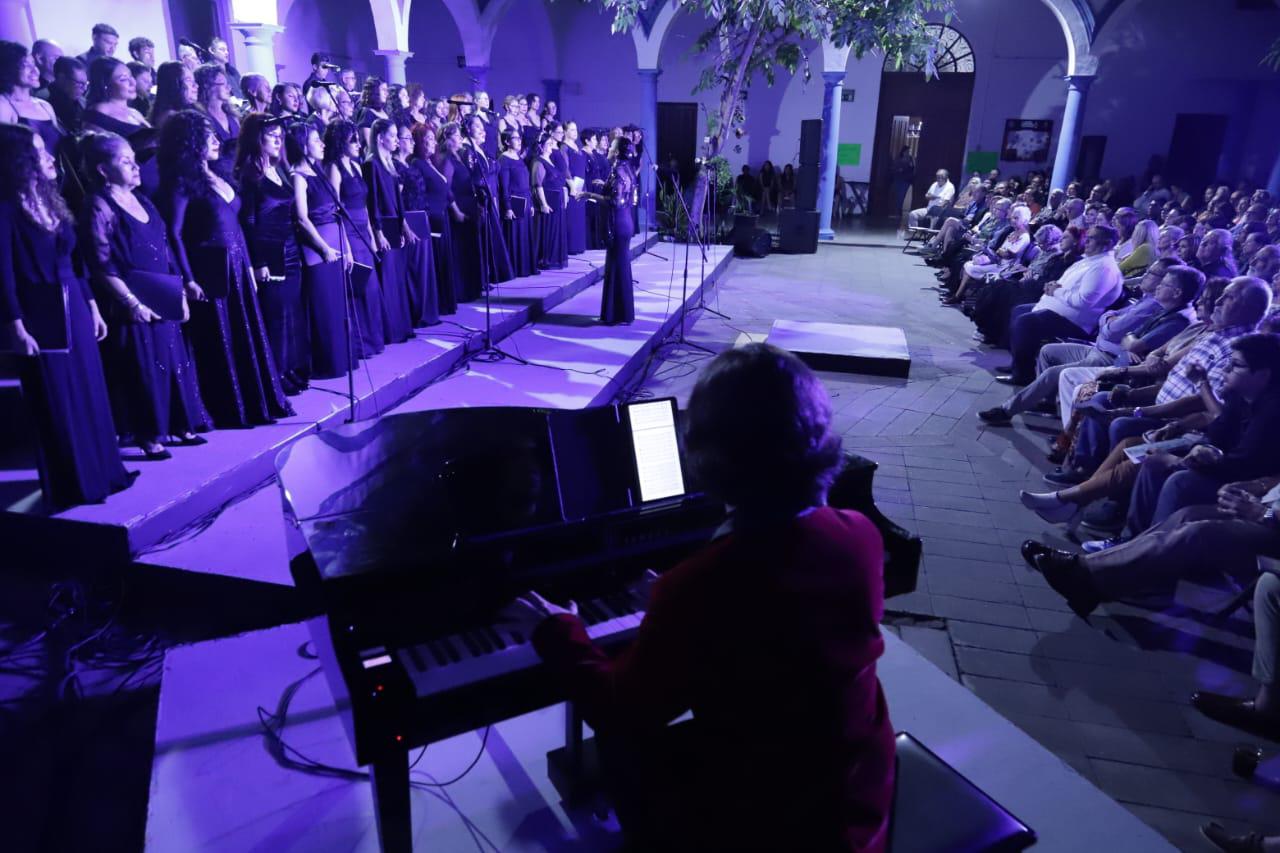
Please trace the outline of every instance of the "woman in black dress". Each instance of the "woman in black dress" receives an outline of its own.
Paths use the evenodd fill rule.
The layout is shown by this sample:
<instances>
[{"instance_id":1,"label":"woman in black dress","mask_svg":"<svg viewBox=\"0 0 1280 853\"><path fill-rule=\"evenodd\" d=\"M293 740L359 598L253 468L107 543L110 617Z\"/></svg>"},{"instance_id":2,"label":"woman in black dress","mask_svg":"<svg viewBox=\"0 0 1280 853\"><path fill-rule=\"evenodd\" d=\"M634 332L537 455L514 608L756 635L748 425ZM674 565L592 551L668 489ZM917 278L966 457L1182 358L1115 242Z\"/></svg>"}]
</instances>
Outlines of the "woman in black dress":
<instances>
[{"instance_id":1,"label":"woman in black dress","mask_svg":"<svg viewBox=\"0 0 1280 853\"><path fill-rule=\"evenodd\" d=\"M567 250L570 255L585 253L587 246L586 204L580 193L586 190L587 166L587 157L578 145L579 132L576 122L569 121L563 127L564 140L562 147L567 167L567 178L576 184L576 190L571 186L565 216ZM555 103L549 102L548 107Z\"/></svg>"},{"instance_id":2,"label":"woman in black dress","mask_svg":"<svg viewBox=\"0 0 1280 853\"><path fill-rule=\"evenodd\" d=\"M378 266L383 298L383 325L385 340L389 343L405 342L413 337L407 269L406 246L416 242L419 237L404 223L404 208L393 157L399 142L397 126L391 120L377 119L369 129L373 148L361 168L368 191L366 202L378 257Z\"/></svg>"},{"instance_id":3,"label":"woman in black dress","mask_svg":"<svg viewBox=\"0 0 1280 853\"><path fill-rule=\"evenodd\" d=\"M347 121L337 121L330 125L325 135L325 166L331 182L339 187L341 204L351 220L350 227L345 230L346 244L345 251L352 261L353 293L356 308L353 318L360 357L367 358L382 352L385 347L381 285L377 277L374 238L367 208L368 189L358 164L361 158L361 135L355 124Z\"/></svg>"},{"instance_id":4,"label":"woman in black dress","mask_svg":"<svg viewBox=\"0 0 1280 853\"><path fill-rule=\"evenodd\" d=\"M148 119L152 126L159 129L167 116L176 111L194 107L197 102L198 91L192 71L180 62L173 61L161 63L157 70L156 77L156 94Z\"/></svg>"},{"instance_id":5,"label":"woman in black dress","mask_svg":"<svg viewBox=\"0 0 1280 853\"><path fill-rule=\"evenodd\" d=\"M302 265L298 247L294 187L282 168L284 148L284 127L282 121L264 114L254 114L246 118L242 132L236 166L241 198L239 217L246 241L272 353L286 395L296 395L308 386L310 374L309 318L302 299Z\"/></svg>"},{"instance_id":6,"label":"woman in black dress","mask_svg":"<svg viewBox=\"0 0 1280 853\"><path fill-rule=\"evenodd\" d=\"M472 173L472 186L480 189L477 199L480 214L483 220L480 227L484 257L487 268L487 280L491 285L507 281L515 277L502 229L497 203L497 165L485 152L487 126L477 115L473 114L463 119L464 147L460 155Z\"/></svg>"},{"instance_id":7,"label":"woman in black dress","mask_svg":"<svg viewBox=\"0 0 1280 853\"><path fill-rule=\"evenodd\" d=\"M206 64L198 67L194 73L198 94L198 108L208 116L221 145L221 156L211 165L217 175L229 183L233 182L240 126L232 111L230 102L231 92L226 73L222 66L214 64Z\"/></svg>"},{"instance_id":8,"label":"woman in black dress","mask_svg":"<svg viewBox=\"0 0 1280 853\"><path fill-rule=\"evenodd\" d=\"M580 138L580 145L584 166L584 194L580 197L584 210L584 224L586 236L586 247L592 250L603 248L603 240L600 234L598 207L599 203L590 194L599 192L607 176L599 173L595 156L595 148L598 135L594 129L588 128L582 131Z\"/></svg>"},{"instance_id":9,"label":"woman in black dress","mask_svg":"<svg viewBox=\"0 0 1280 853\"><path fill-rule=\"evenodd\" d=\"M594 193L602 193L611 173L611 167L608 155L610 143L607 131L599 129L592 158L595 168L590 190ZM607 249L612 219L612 211L609 205L597 202L595 206L598 244L596 248Z\"/></svg>"},{"instance_id":10,"label":"woman in black dress","mask_svg":"<svg viewBox=\"0 0 1280 853\"><path fill-rule=\"evenodd\" d=\"M99 130L117 134L130 142L142 171L142 191L153 199L159 189L159 171L155 161L156 135L150 123L128 103L137 95L137 83L127 65L110 57L98 57L89 66L89 87L86 94L87 107L83 114L84 130Z\"/></svg>"},{"instance_id":11,"label":"woman in black dress","mask_svg":"<svg viewBox=\"0 0 1280 853\"><path fill-rule=\"evenodd\" d=\"M530 93L525 96L524 111L525 124L523 130L523 150L532 154L537 152L543 129L543 123L541 119L541 98L535 93Z\"/></svg>"},{"instance_id":12,"label":"woman in black dress","mask_svg":"<svg viewBox=\"0 0 1280 853\"><path fill-rule=\"evenodd\" d=\"M631 209L636 190L636 180L629 163L632 153L632 144L624 134L615 140L609 153L612 170L603 195L611 215L611 232L608 240L603 277L601 321L608 325L632 323L635 316L630 244L635 232Z\"/></svg>"},{"instance_id":13,"label":"woman in black dress","mask_svg":"<svg viewBox=\"0 0 1280 853\"><path fill-rule=\"evenodd\" d=\"M776 169L770 160L766 160L762 165L759 174L762 191L761 198L761 212L766 213L777 208L778 202L778 177Z\"/></svg>"},{"instance_id":14,"label":"woman in black dress","mask_svg":"<svg viewBox=\"0 0 1280 853\"><path fill-rule=\"evenodd\" d=\"M407 246L406 256L411 315L415 328L435 325L440 322L437 295L438 291L428 210L426 176L411 164L410 157L415 147L413 132L408 124L397 125L398 141L394 162L399 180L406 226L419 238Z\"/></svg>"},{"instance_id":15,"label":"woman in black dress","mask_svg":"<svg viewBox=\"0 0 1280 853\"><path fill-rule=\"evenodd\" d=\"M293 118L305 118L303 111L303 98L301 89L297 84L289 82L283 82L275 85L272 90L268 113L274 117L286 119Z\"/></svg>"},{"instance_id":16,"label":"woman in black dress","mask_svg":"<svg viewBox=\"0 0 1280 853\"><path fill-rule=\"evenodd\" d=\"M193 349L202 397L217 428L237 428L268 423L294 413L284 395L268 339L247 248L238 217L241 203L233 188L214 173L209 164L219 157L219 143L207 118L193 109L170 114L161 130L158 156L170 242L185 286L191 314L187 329Z\"/></svg>"},{"instance_id":17,"label":"woman in black dress","mask_svg":"<svg viewBox=\"0 0 1280 853\"><path fill-rule=\"evenodd\" d=\"M453 243L455 264L460 288L457 297L459 302L473 301L480 298L489 285L488 268L482 242L482 209L477 200L477 193L471 170L461 156L463 150L461 127L450 122L441 128L440 135L443 158L439 168L450 178L450 188L458 213L453 224Z\"/></svg>"},{"instance_id":18,"label":"woman in black dress","mask_svg":"<svg viewBox=\"0 0 1280 853\"><path fill-rule=\"evenodd\" d=\"M301 246L303 303L307 314L310 345L311 376L320 379L331 379L344 375L353 363L354 339L354 324L348 326L344 266L348 265L343 256L341 234L337 219L338 188L323 171L324 145L315 127L309 123L295 122L286 131L286 153L292 170L291 181Z\"/></svg>"},{"instance_id":19,"label":"woman in black dress","mask_svg":"<svg viewBox=\"0 0 1280 853\"><path fill-rule=\"evenodd\" d=\"M564 222L565 192L564 177L552 158L558 144L551 134L544 134L539 142L537 157L532 164L532 185L537 204L538 265L540 269L563 269L567 264L567 246Z\"/></svg>"},{"instance_id":20,"label":"woman in black dress","mask_svg":"<svg viewBox=\"0 0 1280 853\"><path fill-rule=\"evenodd\" d=\"M461 219L462 215L452 196L449 174L451 167L437 149L437 136L428 124L416 125L413 130L414 152L409 165L421 174L426 193L426 206L432 241L432 255L436 268L437 304L440 315L451 315L457 313L457 302L460 289L454 255L452 223Z\"/></svg>"},{"instance_id":21,"label":"woman in black dress","mask_svg":"<svg viewBox=\"0 0 1280 853\"><path fill-rule=\"evenodd\" d=\"M38 466L44 498L51 509L104 500L111 493L127 487L131 480L120 461L114 422L97 343L108 331L85 281L72 268L76 242L71 216L57 191L57 169L39 134L22 125L0 124L0 246L5 258L0 264L0 323L6 348L18 354L21 388L38 443ZM66 351L44 353L35 335L49 326L67 329ZM66 314L42 297L50 288L64 291ZM45 339L47 345L62 346L64 342Z\"/></svg>"},{"instance_id":22,"label":"woman in black dress","mask_svg":"<svg viewBox=\"0 0 1280 853\"><path fill-rule=\"evenodd\" d=\"M62 126L52 105L32 93L40 87L40 74L34 59L24 45L9 41L0 41L0 122L24 125L41 136L47 151L60 161L65 153L62 149L68 130Z\"/></svg>"},{"instance_id":23,"label":"woman in black dress","mask_svg":"<svg viewBox=\"0 0 1280 853\"><path fill-rule=\"evenodd\" d=\"M136 192L142 180L133 149L123 137L112 133L99 132L87 134L80 146L86 181L91 191L84 221L83 251L95 293L101 296L108 320L108 335L101 345L115 425L122 437L128 436L151 460L170 458L162 443L173 438L185 446L206 443L195 433L212 427L200 396L196 375L178 319L162 318L130 289L131 276L138 273L172 276L176 287L181 286L172 264L165 222L149 199ZM184 295L182 301L184 316L189 311Z\"/></svg>"},{"instance_id":24,"label":"woman in black dress","mask_svg":"<svg viewBox=\"0 0 1280 853\"><path fill-rule=\"evenodd\" d=\"M533 229L533 212L529 168L521 157L521 135L518 129L507 130L502 140L504 150L498 159L498 203L502 219L502 228L516 278L538 274L537 249Z\"/></svg>"},{"instance_id":25,"label":"woman in black dress","mask_svg":"<svg viewBox=\"0 0 1280 853\"><path fill-rule=\"evenodd\" d=\"M363 88L356 123L361 132L361 138L366 150L372 150L370 134L373 123L378 120L389 120L387 100L389 96L389 85L379 78L371 76L367 78Z\"/></svg>"}]
</instances>

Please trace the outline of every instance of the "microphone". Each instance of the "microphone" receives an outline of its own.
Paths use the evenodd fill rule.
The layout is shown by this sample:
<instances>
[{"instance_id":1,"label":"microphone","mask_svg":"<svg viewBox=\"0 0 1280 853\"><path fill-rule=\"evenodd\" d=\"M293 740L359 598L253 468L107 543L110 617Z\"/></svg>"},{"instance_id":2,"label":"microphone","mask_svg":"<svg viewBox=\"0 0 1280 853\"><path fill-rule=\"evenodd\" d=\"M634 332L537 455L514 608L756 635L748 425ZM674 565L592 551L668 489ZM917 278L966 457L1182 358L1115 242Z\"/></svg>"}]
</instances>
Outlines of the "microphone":
<instances>
[{"instance_id":1,"label":"microphone","mask_svg":"<svg viewBox=\"0 0 1280 853\"><path fill-rule=\"evenodd\" d=\"M339 65L327 62L325 62L320 65L321 68L334 71L338 71L342 69Z\"/></svg>"},{"instance_id":2,"label":"microphone","mask_svg":"<svg viewBox=\"0 0 1280 853\"><path fill-rule=\"evenodd\" d=\"M457 106L465 106L474 107L475 105L473 101L451 98L446 100L446 103Z\"/></svg>"}]
</instances>

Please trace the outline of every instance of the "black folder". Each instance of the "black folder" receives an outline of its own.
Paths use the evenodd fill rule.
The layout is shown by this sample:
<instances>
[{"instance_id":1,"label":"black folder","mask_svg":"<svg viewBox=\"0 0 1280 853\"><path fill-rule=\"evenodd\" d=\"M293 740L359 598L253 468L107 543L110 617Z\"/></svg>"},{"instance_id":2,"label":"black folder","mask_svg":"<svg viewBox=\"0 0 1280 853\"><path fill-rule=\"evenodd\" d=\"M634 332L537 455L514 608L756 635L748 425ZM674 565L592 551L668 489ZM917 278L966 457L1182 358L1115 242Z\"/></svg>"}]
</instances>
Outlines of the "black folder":
<instances>
[{"instance_id":1,"label":"black folder","mask_svg":"<svg viewBox=\"0 0 1280 853\"><path fill-rule=\"evenodd\" d=\"M181 277L175 275L134 270L127 275L125 281L129 289L141 302L166 321L183 322L183 283Z\"/></svg>"},{"instance_id":2,"label":"black folder","mask_svg":"<svg viewBox=\"0 0 1280 853\"><path fill-rule=\"evenodd\" d=\"M521 196L511 195L509 206L516 218L524 218L528 211L528 198Z\"/></svg>"},{"instance_id":3,"label":"black folder","mask_svg":"<svg viewBox=\"0 0 1280 853\"><path fill-rule=\"evenodd\" d=\"M355 261L352 266L350 274L351 278L352 289L355 294L363 294L369 280L373 273L373 268Z\"/></svg>"},{"instance_id":4,"label":"black folder","mask_svg":"<svg viewBox=\"0 0 1280 853\"><path fill-rule=\"evenodd\" d=\"M69 316L67 309L67 285L48 283L18 288L18 299L22 312L23 325L27 333L34 338L42 352L68 351L70 344Z\"/></svg>"}]
</instances>

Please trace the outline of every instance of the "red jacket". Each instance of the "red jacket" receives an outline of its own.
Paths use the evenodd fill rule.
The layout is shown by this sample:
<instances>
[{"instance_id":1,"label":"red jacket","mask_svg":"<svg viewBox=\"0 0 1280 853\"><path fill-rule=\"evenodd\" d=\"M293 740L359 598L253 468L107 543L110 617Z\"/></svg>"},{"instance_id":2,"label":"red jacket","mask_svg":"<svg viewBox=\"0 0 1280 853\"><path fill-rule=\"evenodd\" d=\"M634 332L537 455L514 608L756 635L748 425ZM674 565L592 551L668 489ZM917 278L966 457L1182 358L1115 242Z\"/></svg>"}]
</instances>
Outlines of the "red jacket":
<instances>
[{"instance_id":1,"label":"red jacket","mask_svg":"<svg viewBox=\"0 0 1280 853\"><path fill-rule=\"evenodd\" d=\"M624 731L662 726L692 709L699 733L699 788L705 800L697 804L699 832L716 840L716 849L876 851L886 849L894 767L893 730L874 664L885 648L878 626L883 612L883 543L872 523L859 513L822 507L765 530L734 533L716 541L659 578L635 642L612 661L590 642L578 618L564 615L541 623L532 642L594 729Z\"/></svg>"}]
</instances>

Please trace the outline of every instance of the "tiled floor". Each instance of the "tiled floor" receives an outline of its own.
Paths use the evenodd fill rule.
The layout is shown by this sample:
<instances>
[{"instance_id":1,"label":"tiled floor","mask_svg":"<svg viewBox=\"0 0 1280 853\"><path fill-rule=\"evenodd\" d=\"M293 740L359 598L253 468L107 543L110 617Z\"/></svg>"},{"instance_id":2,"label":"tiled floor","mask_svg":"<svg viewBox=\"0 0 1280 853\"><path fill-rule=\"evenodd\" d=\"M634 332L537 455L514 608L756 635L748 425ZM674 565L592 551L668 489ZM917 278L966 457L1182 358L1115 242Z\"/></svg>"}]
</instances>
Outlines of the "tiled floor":
<instances>
[{"instance_id":1,"label":"tiled floor","mask_svg":"<svg viewBox=\"0 0 1280 853\"><path fill-rule=\"evenodd\" d=\"M993 366L1007 362L1007 353L974 345L971 324L958 312L937 305L928 268L897 249L831 246L812 256L778 256L735 264L720 289L716 306L733 319L701 315L690 338L718 350L748 335L760 340L776 317L903 326L914 362L906 381L824 372L846 447L877 461L876 494L878 508L925 539L925 553L918 591L889 601L894 628L910 644L1183 849L1211 849L1196 828L1210 816L1234 828L1280 830L1280 797L1230 774L1231 749L1248 738L1200 717L1188 704L1188 694L1198 686L1243 694L1253 689L1248 674L1251 629L1243 620L1215 629L1190 616L1124 605L1106 608L1088 624L1072 615L1039 575L1027 571L1017 551L1023 538L1045 535L1063 545L1062 530L1044 523L1016 502L1018 489L1040 485L1049 419L1031 418L1011 429L984 429L974 413L1002 401L1009 389L993 381ZM648 389L685 398L694 381L695 353L662 364ZM1195 591L1200 604L1223 599L1220 591L1180 590L1180 604Z\"/></svg>"}]
</instances>

